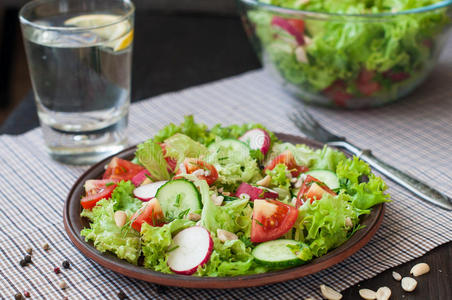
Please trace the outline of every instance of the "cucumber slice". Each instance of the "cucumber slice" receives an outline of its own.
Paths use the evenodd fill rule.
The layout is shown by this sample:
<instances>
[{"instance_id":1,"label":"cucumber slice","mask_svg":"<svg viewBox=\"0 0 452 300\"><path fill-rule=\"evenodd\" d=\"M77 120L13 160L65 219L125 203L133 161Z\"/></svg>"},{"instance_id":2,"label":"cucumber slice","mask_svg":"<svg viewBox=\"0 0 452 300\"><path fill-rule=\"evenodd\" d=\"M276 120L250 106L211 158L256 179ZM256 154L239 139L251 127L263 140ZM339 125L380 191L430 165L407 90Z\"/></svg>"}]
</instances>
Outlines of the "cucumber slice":
<instances>
[{"instance_id":1,"label":"cucumber slice","mask_svg":"<svg viewBox=\"0 0 452 300\"><path fill-rule=\"evenodd\" d=\"M332 190L336 189L340 187L339 180L336 174L333 172L329 170L312 170L305 173L306 175L310 175L315 178L323 182L324 183Z\"/></svg>"},{"instance_id":2,"label":"cucumber slice","mask_svg":"<svg viewBox=\"0 0 452 300\"><path fill-rule=\"evenodd\" d=\"M213 153L221 151L221 149L229 149L228 153L231 153L231 156L233 156L234 160L242 161L250 156L250 147L245 143L241 141L232 139L227 139L211 144L208 148L209 152Z\"/></svg>"},{"instance_id":3,"label":"cucumber slice","mask_svg":"<svg viewBox=\"0 0 452 300\"><path fill-rule=\"evenodd\" d=\"M198 210L202 208L201 196L198 190L195 185L191 182L185 179L177 179L168 182L159 188L155 196L159 202L165 217L170 217L177 218L179 214L188 209L190 212Z\"/></svg>"},{"instance_id":4,"label":"cucumber slice","mask_svg":"<svg viewBox=\"0 0 452 300\"><path fill-rule=\"evenodd\" d=\"M251 252L257 263L271 267L280 268L299 265L303 263L303 260L300 259L286 246L291 245L296 245L299 243L293 240L292 240L282 239L261 243Z\"/></svg>"}]
</instances>

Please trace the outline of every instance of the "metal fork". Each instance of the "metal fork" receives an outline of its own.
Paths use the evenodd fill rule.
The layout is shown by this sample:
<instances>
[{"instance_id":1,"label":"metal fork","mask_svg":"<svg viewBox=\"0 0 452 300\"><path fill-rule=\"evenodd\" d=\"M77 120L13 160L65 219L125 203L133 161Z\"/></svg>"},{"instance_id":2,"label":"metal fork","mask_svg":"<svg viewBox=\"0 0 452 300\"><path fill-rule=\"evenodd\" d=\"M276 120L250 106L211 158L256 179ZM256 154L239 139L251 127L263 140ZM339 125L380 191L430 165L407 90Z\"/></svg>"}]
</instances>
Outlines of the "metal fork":
<instances>
[{"instance_id":1,"label":"metal fork","mask_svg":"<svg viewBox=\"0 0 452 300\"><path fill-rule=\"evenodd\" d=\"M327 130L314 119L304 106L293 112L288 114L289 119L307 136L316 140L334 147L345 149L347 151L363 160L376 170L399 185L410 191L422 199L448 210L452 210L452 199L446 195L434 189L428 185L393 167L377 158L367 149L361 149L347 142L345 138L333 134Z\"/></svg>"}]
</instances>

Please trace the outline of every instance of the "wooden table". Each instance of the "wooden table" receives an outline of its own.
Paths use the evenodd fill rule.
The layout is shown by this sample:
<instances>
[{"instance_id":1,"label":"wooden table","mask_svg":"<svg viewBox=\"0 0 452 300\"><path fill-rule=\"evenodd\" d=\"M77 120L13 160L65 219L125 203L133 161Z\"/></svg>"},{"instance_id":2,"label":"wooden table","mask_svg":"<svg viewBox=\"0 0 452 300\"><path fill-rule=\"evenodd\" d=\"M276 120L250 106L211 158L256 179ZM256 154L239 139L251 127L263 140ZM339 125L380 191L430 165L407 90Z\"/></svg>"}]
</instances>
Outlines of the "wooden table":
<instances>
[{"instance_id":1,"label":"wooden table","mask_svg":"<svg viewBox=\"0 0 452 300\"><path fill-rule=\"evenodd\" d=\"M133 62L133 101L203 83L234 75L261 67L242 29L239 19L235 16L221 16L184 14L160 14L138 11L136 21L136 35ZM428 253L420 258L387 271L346 290L343 294L345 299L359 299L358 292L360 288L369 288L375 290L382 286L389 286L392 291L392 299L452 299L452 243L448 243ZM30 94L14 112L0 130L0 133L21 133L38 125L33 100ZM427 262L431 268L431 273L417 278L419 287L412 293L403 292L399 283L392 278L391 271L396 271L403 275L408 275L411 267L418 262ZM169 289L163 292L171 293Z\"/></svg>"}]
</instances>

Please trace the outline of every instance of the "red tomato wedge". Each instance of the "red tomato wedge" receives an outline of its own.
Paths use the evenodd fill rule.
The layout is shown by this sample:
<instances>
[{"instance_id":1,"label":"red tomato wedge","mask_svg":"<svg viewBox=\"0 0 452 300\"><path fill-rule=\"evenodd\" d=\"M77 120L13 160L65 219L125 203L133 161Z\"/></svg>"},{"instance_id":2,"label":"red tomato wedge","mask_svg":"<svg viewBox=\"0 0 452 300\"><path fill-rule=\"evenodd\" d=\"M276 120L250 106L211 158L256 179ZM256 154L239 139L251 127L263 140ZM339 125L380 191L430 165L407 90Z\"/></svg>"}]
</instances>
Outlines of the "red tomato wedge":
<instances>
[{"instance_id":1,"label":"red tomato wedge","mask_svg":"<svg viewBox=\"0 0 452 300\"><path fill-rule=\"evenodd\" d=\"M308 174L305 180L304 180L302 185L297 195L296 207L299 208L305 201L309 199L311 203L316 199L318 200L321 199L324 193L328 193L334 196L337 194L330 189L323 183L319 180L309 175Z\"/></svg>"},{"instance_id":2,"label":"red tomato wedge","mask_svg":"<svg viewBox=\"0 0 452 300\"><path fill-rule=\"evenodd\" d=\"M258 243L273 240L279 238L290 230L294 225L298 216L298 210L294 207L280 202L276 200L265 200L257 199L254 201L253 216L253 221L251 231L251 242Z\"/></svg>"},{"instance_id":3,"label":"red tomato wedge","mask_svg":"<svg viewBox=\"0 0 452 300\"><path fill-rule=\"evenodd\" d=\"M352 98L351 94L347 92L346 87L346 83L341 80L337 80L330 85L330 86L323 90L323 92L327 97L332 99L337 106L341 107L345 107L347 103L348 100Z\"/></svg>"},{"instance_id":4,"label":"red tomato wedge","mask_svg":"<svg viewBox=\"0 0 452 300\"><path fill-rule=\"evenodd\" d=\"M129 161L114 157L108 165L106 170L103 176L103 179L117 179L127 181L132 179L136 175L140 172L144 170L144 167L133 163Z\"/></svg>"},{"instance_id":5,"label":"red tomato wedge","mask_svg":"<svg viewBox=\"0 0 452 300\"><path fill-rule=\"evenodd\" d=\"M265 170L272 170L279 164L283 164L287 166L287 169L291 171L292 176L296 177L301 173L303 173L309 171L309 168L305 166L298 166L293 155L291 151L287 150L282 153L273 159L265 168Z\"/></svg>"},{"instance_id":6,"label":"red tomato wedge","mask_svg":"<svg viewBox=\"0 0 452 300\"><path fill-rule=\"evenodd\" d=\"M364 69L362 69L356 81L356 84L359 91L364 95L369 96L380 90L381 86L378 82L374 81L375 72Z\"/></svg>"},{"instance_id":7,"label":"red tomato wedge","mask_svg":"<svg viewBox=\"0 0 452 300\"><path fill-rule=\"evenodd\" d=\"M105 198L106 199L110 198L112 193L116 187L116 183L120 180L112 179L108 179L104 180L87 180L84 186L85 188L86 195L81 199L81 203L82 207L86 209L90 209L94 207L98 201Z\"/></svg>"},{"instance_id":8,"label":"red tomato wedge","mask_svg":"<svg viewBox=\"0 0 452 300\"><path fill-rule=\"evenodd\" d=\"M298 32L303 33L304 33L304 27L305 29L304 21L299 19L288 19L287 21L291 24L293 28L295 28Z\"/></svg>"},{"instance_id":9,"label":"red tomato wedge","mask_svg":"<svg viewBox=\"0 0 452 300\"><path fill-rule=\"evenodd\" d=\"M199 159L191 158L185 158L183 163L185 170L187 174L191 174L199 170L199 175L195 173L198 178L202 180L206 180L209 186L213 184L218 178L218 173L215 167L211 164L205 162ZM180 174L183 172L179 169L176 175ZM174 179L181 178L179 177L175 177Z\"/></svg>"},{"instance_id":10,"label":"red tomato wedge","mask_svg":"<svg viewBox=\"0 0 452 300\"><path fill-rule=\"evenodd\" d=\"M142 208L137 211L131 218L132 223L131 225L136 231L140 232L142 224L145 222L152 226L162 226L164 223L164 216L160 205L157 198L153 198Z\"/></svg>"}]
</instances>

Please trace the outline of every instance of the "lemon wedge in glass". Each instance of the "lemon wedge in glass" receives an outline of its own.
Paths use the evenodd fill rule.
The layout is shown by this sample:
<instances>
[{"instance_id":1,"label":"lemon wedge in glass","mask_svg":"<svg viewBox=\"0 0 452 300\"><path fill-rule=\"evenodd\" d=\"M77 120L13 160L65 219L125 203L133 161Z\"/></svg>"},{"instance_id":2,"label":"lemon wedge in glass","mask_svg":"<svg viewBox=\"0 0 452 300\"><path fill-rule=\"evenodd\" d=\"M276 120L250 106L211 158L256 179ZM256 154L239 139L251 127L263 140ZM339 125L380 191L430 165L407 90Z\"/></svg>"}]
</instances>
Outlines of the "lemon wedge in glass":
<instances>
[{"instance_id":1,"label":"lemon wedge in glass","mask_svg":"<svg viewBox=\"0 0 452 300\"><path fill-rule=\"evenodd\" d=\"M91 14L87 15L81 15L69 19L64 22L65 25L79 27L101 27L89 30L106 41L104 45L113 49L114 52L123 50L130 46L133 40L133 30L129 20L122 21L118 23L113 24L121 18L121 16L105 14Z\"/></svg>"}]
</instances>

